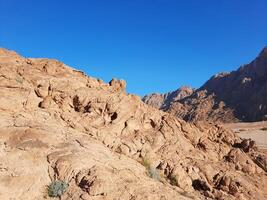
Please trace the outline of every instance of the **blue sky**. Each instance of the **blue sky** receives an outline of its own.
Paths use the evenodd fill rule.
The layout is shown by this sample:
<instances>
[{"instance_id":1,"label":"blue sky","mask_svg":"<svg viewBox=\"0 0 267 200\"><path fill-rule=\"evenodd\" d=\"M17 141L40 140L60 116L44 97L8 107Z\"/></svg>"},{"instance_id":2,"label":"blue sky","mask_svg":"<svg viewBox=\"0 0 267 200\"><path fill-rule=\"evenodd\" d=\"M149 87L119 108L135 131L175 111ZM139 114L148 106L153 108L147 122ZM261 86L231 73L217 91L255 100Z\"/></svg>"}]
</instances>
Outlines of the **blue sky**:
<instances>
[{"instance_id":1,"label":"blue sky","mask_svg":"<svg viewBox=\"0 0 267 200\"><path fill-rule=\"evenodd\" d=\"M58 59L71 66L85 71L89 75L108 81L113 77L127 80L127 92L142 95L153 92L165 92L176 89L182 85L190 85L194 87L199 87L212 75L221 71L228 71L233 70L255 58L262 48L267 45L267 0L201 0L74 0L0 0L0 46L14 50L26 57L45 57Z\"/></svg>"}]
</instances>

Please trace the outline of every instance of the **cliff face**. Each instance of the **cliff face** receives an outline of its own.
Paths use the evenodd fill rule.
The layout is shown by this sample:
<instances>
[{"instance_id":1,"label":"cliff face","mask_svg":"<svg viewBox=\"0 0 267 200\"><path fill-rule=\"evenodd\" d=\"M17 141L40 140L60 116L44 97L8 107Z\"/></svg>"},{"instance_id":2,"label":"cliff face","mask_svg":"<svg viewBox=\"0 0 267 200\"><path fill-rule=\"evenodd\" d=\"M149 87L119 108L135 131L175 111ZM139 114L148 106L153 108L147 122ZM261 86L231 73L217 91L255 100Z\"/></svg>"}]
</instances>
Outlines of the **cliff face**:
<instances>
[{"instance_id":1,"label":"cliff face","mask_svg":"<svg viewBox=\"0 0 267 200\"><path fill-rule=\"evenodd\" d=\"M64 183L65 192L60 193L62 200L75 200L79 199L106 200L112 199L131 200L151 199L155 200L170 199L248 199L261 200L267 198L266 159L265 155L257 150L252 141L242 140L233 133L225 130L221 127L203 123L190 124L171 115L153 108L143 103L139 97L125 93L126 82L113 79L108 85L100 80L89 77L55 60L43 59L30 59L24 58L11 51L0 49L0 108L1 112L0 121L0 199L18 199L22 200L41 199L50 199L46 187L57 180Z\"/></svg>"},{"instance_id":2,"label":"cliff face","mask_svg":"<svg viewBox=\"0 0 267 200\"><path fill-rule=\"evenodd\" d=\"M169 104L170 106L165 107L162 109L169 112L188 121L201 121L224 122L247 121L259 121L267 118L267 47L265 47L256 59L249 64L242 66L237 70L230 73L221 73L214 76L201 87L197 90L193 92L193 94L184 98L174 101Z\"/></svg>"}]
</instances>

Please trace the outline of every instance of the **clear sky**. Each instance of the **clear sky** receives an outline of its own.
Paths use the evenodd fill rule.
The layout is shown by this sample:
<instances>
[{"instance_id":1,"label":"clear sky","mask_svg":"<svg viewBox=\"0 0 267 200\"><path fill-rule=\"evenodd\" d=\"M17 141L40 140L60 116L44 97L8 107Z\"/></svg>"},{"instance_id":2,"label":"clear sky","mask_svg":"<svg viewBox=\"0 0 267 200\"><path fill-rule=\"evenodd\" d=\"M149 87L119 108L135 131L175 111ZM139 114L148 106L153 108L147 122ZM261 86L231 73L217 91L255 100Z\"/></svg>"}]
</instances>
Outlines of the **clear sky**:
<instances>
[{"instance_id":1,"label":"clear sky","mask_svg":"<svg viewBox=\"0 0 267 200\"><path fill-rule=\"evenodd\" d=\"M190 85L194 87L199 87L212 75L221 71L233 70L255 58L262 48L267 45L267 0L149 0L32 0L0 0L0 46L14 50L26 57L41 57L56 58L73 67L83 70L89 75L108 81L113 77L127 80L127 92L142 95L153 92L165 92L176 89L182 85Z\"/></svg>"}]
</instances>

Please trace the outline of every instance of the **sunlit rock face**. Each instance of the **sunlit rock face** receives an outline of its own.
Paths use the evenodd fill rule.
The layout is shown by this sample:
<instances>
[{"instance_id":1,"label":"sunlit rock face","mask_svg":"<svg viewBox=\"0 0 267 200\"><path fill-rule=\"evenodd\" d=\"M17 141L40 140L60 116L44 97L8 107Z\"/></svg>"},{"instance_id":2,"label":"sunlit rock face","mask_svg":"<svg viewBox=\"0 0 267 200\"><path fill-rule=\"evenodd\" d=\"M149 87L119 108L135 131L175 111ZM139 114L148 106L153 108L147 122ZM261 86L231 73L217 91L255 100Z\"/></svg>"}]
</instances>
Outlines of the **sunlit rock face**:
<instances>
[{"instance_id":1,"label":"sunlit rock face","mask_svg":"<svg viewBox=\"0 0 267 200\"><path fill-rule=\"evenodd\" d=\"M107 84L100 80L87 76L83 73L73 69L56 60L44 59L30 59L24 58L10 51L1 48L0 53L0 170L0 199L18 199L22 200L49 199L48 186L56 181L62 181L66 190L59 192L61 200L89 199L94 200L134 200L149 199L153 200L174 199L250 199L261 200L267 198L266 186L265 155L257 150L253 143L243 141L232 132L226 130L219 126L215 126L205 123L190 124L169 114L142 103L140 97L125 93L126 82L114 79Z\"/></svg>"},{"instance_id":2,"label":"sunlit rock face","mask_svg":"<svg viewBox=\"0 0 267 200\"><path fill-rule=\"evenodd\" d=\"M180 100L191 95L194 91L194 89L190 87L186 86L182 86L184 87L181 87L175 91L163 94L155 93L149 95L145 95L142 99L145 103L156 108L161 109L168 109L172 103Z\"/></svg>"}]
</instances>

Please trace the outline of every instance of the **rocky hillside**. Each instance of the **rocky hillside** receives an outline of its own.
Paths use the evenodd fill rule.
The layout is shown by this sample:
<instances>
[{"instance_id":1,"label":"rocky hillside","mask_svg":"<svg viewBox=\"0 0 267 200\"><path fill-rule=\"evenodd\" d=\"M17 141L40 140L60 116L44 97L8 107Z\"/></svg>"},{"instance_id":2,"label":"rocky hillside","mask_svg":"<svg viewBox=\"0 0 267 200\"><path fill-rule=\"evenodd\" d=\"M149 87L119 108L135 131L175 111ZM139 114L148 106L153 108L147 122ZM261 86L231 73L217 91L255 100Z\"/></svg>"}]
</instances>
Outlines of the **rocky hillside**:
<instances>
[{"instance_id":1,"label":"rocky hillside","mask_svg":"<svg viewBox=\"0 0 267 200\"><path fill-rule=\"evenodd\" d=\"M267 189L266 156L255 147L253 141L242 140L232 132L225 130L221 127L202 123L190 124L171 115L153 108L143 103L139 97L125 93L125 82L114 79L107 84L100 80L89 77L55 60L43 59L30 59L24 58L11 51L0 49L0 108L1 112L0 121L0 199L31 200L57 198L63 200L130 200L217 199L224 199L263 200L267 198Z\"/></svg>"},{"instance_id":2,"label":"rocky hillside","mask_svg":"<svg viewBox=\"0 0 267 200\"><path fill-rule=\"evenodd\" d=\"M247 121L258 121L267 119L267 46L261 52L257 58L249 64L241 66L239 69L230 73L221 73L214 76L209 80L200 88L192 93L193 94L182 99L175 100L170 103L169 106L163 108L163 110L167 111L187 121L209 121L224 122Z\"/></svg>"},{"instance_id":3,"label":"rocky hillside","mask_svg":"<svg viewBox=\"0 0 267 200\"><path fill-rule=\"evenodd\" d=\"M193 92L195 90L190 87L184 86L176 90L175 91L163 94L155 93L148 95L147 95L142 98L143 102L152 106L156 108L161 109L168 108L172 102L180 100L186 97L191 95Z\"/></svg>"}]
</instances>

